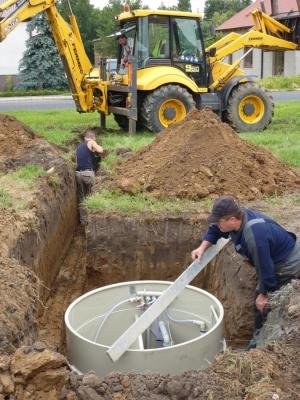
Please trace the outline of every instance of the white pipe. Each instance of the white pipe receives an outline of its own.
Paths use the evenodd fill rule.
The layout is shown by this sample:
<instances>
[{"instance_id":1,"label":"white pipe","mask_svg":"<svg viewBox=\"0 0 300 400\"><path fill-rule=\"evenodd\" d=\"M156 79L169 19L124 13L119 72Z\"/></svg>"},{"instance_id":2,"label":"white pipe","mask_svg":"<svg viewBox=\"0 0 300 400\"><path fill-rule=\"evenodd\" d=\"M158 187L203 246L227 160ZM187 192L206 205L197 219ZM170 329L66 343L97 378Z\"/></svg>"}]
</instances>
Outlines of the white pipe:
<instances>
[{"instance_id":1,"label":"white pipe","mask_svg":"<svg viewBox=\"0 0 300 400\"><path fill-rule=\"evenodd\" d=\"M150 291L142 290L143 291L138 291L137 290L136 295L141 296L156 296L156 297L161 295L163 292L154 291Z\"/></svg>"},{"instance_id":2,"label":"white pipe","mask_svg":"<svg viewBox=\"0 0 300 400\"><path fill-rule=\"evenodd\" d=\"M139 348L140 350L144 350L144 344L142 335L141 333L138 337ZM139 317L139 316L136 312L135 314L135 319L136 321Z\"/></svg>"},{"instance_id":3,"label":"white pipe","mask_svg":"<svg viewBox=\"0 0 300 400\"><path fill-rule=\"evenodd\" d=\"M169 319L173 322L178 323L183 323L183 324L187 323L191 323L196 325L200 327L200 331L203 332L207 331L206 330L206 325L205 321L199 320L192 320L188 319L182 320L178 320L172 317L171 316L168 312L168 310L166 310L166 314Z\"/></svg>"},{"instance_id":4,"label":"white pipe","mask_svg":"<svg viewBox=\"0 0 300 400\"><path fill-rule=\"evenodd\" d=\"M214 319L215 317L215 322L217 323L219 318L216 311L212 305L211 304L210 308L212 312Z\"/></svg>"},{"instance_id":5,"label":"white pipe","mask_svg":"<svg viewBox=\"0 0 300 400\"><path fill-rule=\"evenodd\" d=\"M170 346L171 344L171 340L167 329L164 321L160 320L162 321L159 321L159 328L163 338L163 346L166 347Z\"/></svg>"}]
</instances>

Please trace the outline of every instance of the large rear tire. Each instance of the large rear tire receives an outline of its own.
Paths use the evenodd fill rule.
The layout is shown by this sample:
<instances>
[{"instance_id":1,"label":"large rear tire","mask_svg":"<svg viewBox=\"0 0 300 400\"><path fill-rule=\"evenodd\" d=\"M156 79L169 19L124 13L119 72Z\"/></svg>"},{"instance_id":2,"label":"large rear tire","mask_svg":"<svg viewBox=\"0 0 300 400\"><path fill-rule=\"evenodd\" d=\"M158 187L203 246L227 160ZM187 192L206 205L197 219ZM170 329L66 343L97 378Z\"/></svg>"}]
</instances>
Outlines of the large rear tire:
<instances>
[{"instance_id":1,"label":"large rear tire","mask_svg":"<svg viewBox=\"0 0 300 400\"><path fill-rule=\"evenodd\" d=\"M255 83L252 82L241 84L235 89L234 89L229 98L227 108L226 117L231 126L238 132L244 132L246 131L251 132L266 129L272 120L274 108L273 99L266 91L266 90Z\"/></svg>"},{"instance_id":2,"label":"large rear tire","mask_svg":"<svg viewBox=\"0 0 300 400\"><path fill-rule=\"evenodd\" d=\"M129 122L127 117L119 114L114 114L114 118L120 128L125 131L128 131L129 126ZM143 127L142 123L138 120L136 124L136 128L137 130L141 130Z\"/></svg>"},{"instance_id":3,"label":"large rear tire","mask_svg":"<svg viewBox=\"0 0 300 400\"><path fill-rule=\"evenodd\" d=\"M143 124L151 131L155 132L159 132L175 122L182 120L191 109L195 107L195 103L191 94L185 89L177 85L166 85L155 90L146 97L142 105L141 114L143 120Z\"/></svg>"}]
</instances>

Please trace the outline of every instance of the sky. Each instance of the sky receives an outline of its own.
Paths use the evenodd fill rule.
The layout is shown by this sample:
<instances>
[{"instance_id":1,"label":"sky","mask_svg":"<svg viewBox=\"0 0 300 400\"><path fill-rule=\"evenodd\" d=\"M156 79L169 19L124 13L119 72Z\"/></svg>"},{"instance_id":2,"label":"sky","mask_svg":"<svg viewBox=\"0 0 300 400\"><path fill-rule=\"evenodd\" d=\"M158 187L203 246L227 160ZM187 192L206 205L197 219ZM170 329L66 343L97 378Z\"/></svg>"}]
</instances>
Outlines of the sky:
<instances>
[{"instance_id":1,"label":"sky","mask_svg":"<svg viewBox=\"0 0 300 400\"><path fill-rule=\"evenodd\" d=\"M27 39L28 35L25 30L25 24L20 24L4 41L0 43L0 75L9 74L18 74L18 65L21 58L25 49L25 40ZM144 4L151 5L151 9L156 9L160 5L162 1L166 6L170 6L177 5L178 1L176 0L143 0ZM194 12L203 12L205 0L191 0L192 10ZM91 4L92 4L97 8L103 8L107 4L108 0L90 0Z\"/></svg>"}]
</instances>

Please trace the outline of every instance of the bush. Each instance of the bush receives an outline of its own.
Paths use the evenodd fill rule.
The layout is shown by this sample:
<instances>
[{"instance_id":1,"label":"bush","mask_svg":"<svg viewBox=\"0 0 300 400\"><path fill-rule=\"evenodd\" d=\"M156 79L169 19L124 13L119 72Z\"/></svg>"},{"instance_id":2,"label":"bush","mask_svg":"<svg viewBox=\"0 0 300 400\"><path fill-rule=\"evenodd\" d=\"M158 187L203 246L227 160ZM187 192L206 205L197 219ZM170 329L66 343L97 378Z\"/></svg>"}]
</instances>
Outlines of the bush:
<instances>
[{"instance_id":1,"label":"bush","mask_svg":"<svg viewBox=\"0 0 300 400\"><path fill-rule=\"evenodd\" d=\"M267 89L284 90L294 90L300 88L300 76L285 77L283 76L273 76L275 77L271 77L265 78L259 81L260 84Z\"/></svg>"}]
</instances>

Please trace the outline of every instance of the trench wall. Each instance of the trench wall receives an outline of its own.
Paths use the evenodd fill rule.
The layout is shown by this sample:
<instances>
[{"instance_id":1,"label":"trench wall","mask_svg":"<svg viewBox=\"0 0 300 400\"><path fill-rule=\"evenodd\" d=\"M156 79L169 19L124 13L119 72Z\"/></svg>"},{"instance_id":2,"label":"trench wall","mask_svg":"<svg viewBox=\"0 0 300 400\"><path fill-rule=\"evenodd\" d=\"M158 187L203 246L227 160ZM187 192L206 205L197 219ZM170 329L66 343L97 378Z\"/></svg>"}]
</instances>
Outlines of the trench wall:
<instances>
[{"instance_id":1,"label":"trench wall","mask_svg":"<svg viewBox=\"0 0 300 400\"><path fill-rule=\"evenodd\" d=\"M195 213L175 214L142 214L135 216L126 216L102 213L91 213L88 218L88 223L86 228L87 250L87 282L85 291L106 285L124 281L153 279L174 281L191 262L190 254L191 250L199 246L202 234L207 228L206 218ZM255 284L253 271L244 267L241 258L235 254L232 246L228 245L203 272L196 277L192 284L207 290L216 296L223 304L225 311L225 331L229 344L233 346L243 345L243 341L247 341L251 333L253 320L252 315L252 306L253 288Z\"/></svg>"},{"instance_id":2,"label":"trench wall","mask_svg":"<svg viewBox=\"0 0 300 400\"><path fill-rule=\"evenodd\" d=\"M11 248L9 256L17 260L20 264L25 265L33 269L43 284L41 296L44 299L49 295L52 285L58 273L63 260L67 252L72 239L74 230L78 223L77 213L76 186L74 172L71 166L64 164L59 172L61 181L60 186L55 190L49 187L45 186L42 192L38 196L36 215L36 222L27 228L18 238L15 245Z\"/></svg>"}]
</instances>

